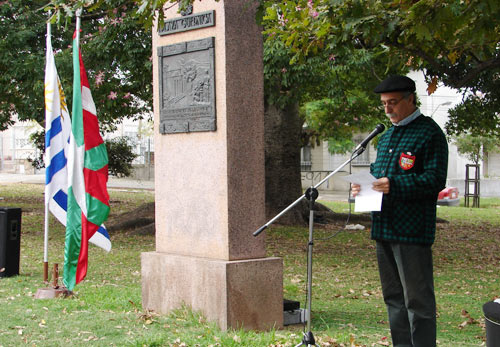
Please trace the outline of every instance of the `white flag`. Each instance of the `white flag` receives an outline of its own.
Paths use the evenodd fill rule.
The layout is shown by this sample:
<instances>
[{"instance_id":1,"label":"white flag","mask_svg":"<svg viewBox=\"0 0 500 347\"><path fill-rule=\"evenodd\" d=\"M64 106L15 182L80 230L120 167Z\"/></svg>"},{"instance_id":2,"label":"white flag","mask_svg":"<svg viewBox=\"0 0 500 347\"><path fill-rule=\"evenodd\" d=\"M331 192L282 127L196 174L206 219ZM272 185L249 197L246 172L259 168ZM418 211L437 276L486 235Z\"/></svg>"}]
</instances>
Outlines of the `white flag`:
<instances>
[{"instance_id":1,"label":"white flag","mask_svg":"<svg viewBox=\"0 0 500 347\"><path fill-rule=\"evenodd\" d=\"M45 203L49 205L49 210L62 224L66 225L67 185L67 155L69 144L69 139L71 132L71 121L65 97L57 72L51 42L50 31L47 36L45 79L45 113L46 117L45 158L46 175L45 198Z\"/></svg>"}]
</instances>

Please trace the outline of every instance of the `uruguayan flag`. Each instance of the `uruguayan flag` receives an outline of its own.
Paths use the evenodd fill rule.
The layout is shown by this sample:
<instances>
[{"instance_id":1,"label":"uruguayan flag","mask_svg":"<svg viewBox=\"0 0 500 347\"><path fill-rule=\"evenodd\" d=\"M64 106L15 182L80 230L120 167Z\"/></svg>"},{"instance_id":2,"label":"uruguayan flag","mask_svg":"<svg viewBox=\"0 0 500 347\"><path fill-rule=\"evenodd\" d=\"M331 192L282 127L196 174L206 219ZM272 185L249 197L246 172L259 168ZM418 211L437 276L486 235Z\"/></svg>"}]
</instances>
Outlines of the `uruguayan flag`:
<instances>
[{"instance_id":1,"label":"uruguayan flag","mask_svg":"<svg viewBox=\"0 0 500 347\"><path fill-rule=\"evenodd\" d=\"M49 207L50 212L64 225L66 225L68 175L67 168L67 156L71 131L71 121L64 93L57 72L51 42L50 32L47 35L47 49L45 77L45 111L46 115L45 160L46 173L45 202ZM111 244L108 233L103 224L89 241L102 248L107 251L111 251Z\"/></svg>"}]
</instances>

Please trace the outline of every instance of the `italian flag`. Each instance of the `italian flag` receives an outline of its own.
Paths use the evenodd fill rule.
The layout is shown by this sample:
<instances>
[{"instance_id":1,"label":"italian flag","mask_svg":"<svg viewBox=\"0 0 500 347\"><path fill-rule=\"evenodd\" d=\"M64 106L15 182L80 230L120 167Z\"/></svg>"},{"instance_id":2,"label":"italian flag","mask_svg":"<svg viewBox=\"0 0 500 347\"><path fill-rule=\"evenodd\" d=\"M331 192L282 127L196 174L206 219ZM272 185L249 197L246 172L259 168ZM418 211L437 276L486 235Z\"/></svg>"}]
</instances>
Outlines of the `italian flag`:
<instances>
[{"instance_id":1,"label":"italian flag","mask_svg":"<svg viewBox=\"0 0 500 347\"><path fill-rule=\"evenodd\" d=\"M82 281L86 276L88 263L88 242L102 223L106 220L109 213L109 196L107 191L108 169L108 158L105 145L100 134L95 105L92 98L86 73L79 48L79 34L77 29L73 37L73 54L74 76L73 90L72 125L68 158L68 193L66 235L65 242L63 283L68 290L72 291L75 285Z\"/></svg>"}]
</instances>

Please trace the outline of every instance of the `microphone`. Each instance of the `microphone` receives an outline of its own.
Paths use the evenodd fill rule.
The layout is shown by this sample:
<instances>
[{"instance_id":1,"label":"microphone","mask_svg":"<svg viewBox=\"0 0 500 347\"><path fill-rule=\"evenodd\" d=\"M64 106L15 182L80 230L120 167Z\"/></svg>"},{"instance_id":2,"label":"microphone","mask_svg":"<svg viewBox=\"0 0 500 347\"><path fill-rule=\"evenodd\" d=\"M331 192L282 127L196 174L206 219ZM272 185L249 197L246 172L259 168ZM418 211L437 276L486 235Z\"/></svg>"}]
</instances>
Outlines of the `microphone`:
<instances>
[{"instance_id":1,"label":"microphone","mask_svg":"<svg viewBox=\"0 0 500 347\"><path fill-rule=\"evenodd\" d=\"M385 130L385 126L384 125L380 123L375 128L359 145L355 148L354 152L355 152L362 148L365 149L366 149L367 144L376 136L381 133Z\"/></svg>"}]
</instances>

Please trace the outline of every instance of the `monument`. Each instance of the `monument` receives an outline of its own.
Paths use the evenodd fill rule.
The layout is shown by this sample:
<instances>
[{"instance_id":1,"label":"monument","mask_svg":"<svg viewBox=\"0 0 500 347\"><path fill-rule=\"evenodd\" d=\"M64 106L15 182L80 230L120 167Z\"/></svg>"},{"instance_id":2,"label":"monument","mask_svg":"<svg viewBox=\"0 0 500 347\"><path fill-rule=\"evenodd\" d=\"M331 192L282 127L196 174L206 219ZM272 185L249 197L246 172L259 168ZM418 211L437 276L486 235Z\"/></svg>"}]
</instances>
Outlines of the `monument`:
<instances>
[{"instance_id":1,"label":"monument","mask_svg":"<svg viewBox=\"0 0 500 347\"><path fill-rule=\"evenodd\" d=\"M179 14L176 6L167 10L165 24L153 30L153 64L155 143L156 251L141 254L143 308L166 313L185 304L214 321L223 329L238 328L263 330L282 327L283 323L283 267L281 258L266 257L264 237L253 237L252 233L265 222L263 66L261 29L255 22L256 2L245 0L205 0L195 3L192 13Z\"/></svg>"}]
</instances>

